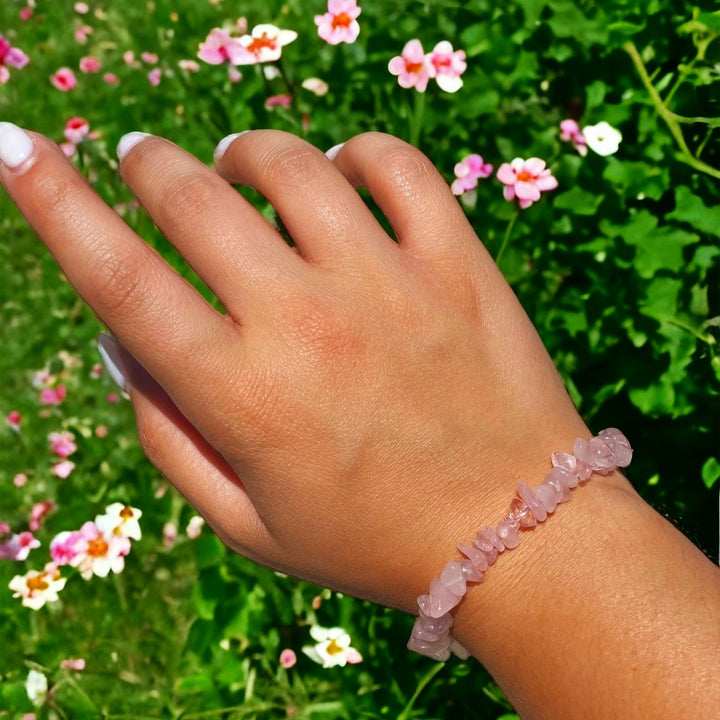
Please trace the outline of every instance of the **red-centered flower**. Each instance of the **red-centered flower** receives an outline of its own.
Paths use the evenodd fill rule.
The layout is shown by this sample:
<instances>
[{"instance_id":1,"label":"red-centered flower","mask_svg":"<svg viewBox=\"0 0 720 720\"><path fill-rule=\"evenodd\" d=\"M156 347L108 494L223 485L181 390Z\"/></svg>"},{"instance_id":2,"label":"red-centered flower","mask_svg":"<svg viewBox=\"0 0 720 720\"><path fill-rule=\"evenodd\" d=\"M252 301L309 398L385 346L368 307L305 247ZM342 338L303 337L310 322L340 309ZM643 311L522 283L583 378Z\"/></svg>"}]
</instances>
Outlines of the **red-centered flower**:
<instances>
[{"instance_id":1,"label":"red-centered flower","mask_svg":"<svg viewBox=\"0 0 720 720\"><path fill-rule=\"evenodd\" d=\"M357 5L356 0L328 0L328 11L324 14L315 16L314 21L318 28L318 35L329 44L335 45L341 43L354 43L359 34L360 28L357 18L361 13L361 9Z\"/></svg>"},{"instance_id":2,"label":"red-centered flower","mask_svg":"<svg viewBox=\"0 0 720 720\"><path fill-rule=\"evenodd\" d=\"M406 43L400 56L396 56L389 61L388 68L390 73L397 76L399 85L404 88L414 88L421 93L426 90L429 79L435 77L437 71L425 53L419 40L413 39Z\"/></svg>"},{"instance_id":3,"label":"red-centered flower","mask_svg":"<svg viewBox=\"0 0 720 720\"><path fill-rule=\"evenodd\" d=\"M517 198L522 209L527 208L540 199L541 193L558 188L558 183L556 179L546 167L546 162L538 158L530 158L526 160L517 157L510 163L504 163L499 169L496 178L505 185L504 194L506 200L511 201Z\"/></svg>"}]
</instances>

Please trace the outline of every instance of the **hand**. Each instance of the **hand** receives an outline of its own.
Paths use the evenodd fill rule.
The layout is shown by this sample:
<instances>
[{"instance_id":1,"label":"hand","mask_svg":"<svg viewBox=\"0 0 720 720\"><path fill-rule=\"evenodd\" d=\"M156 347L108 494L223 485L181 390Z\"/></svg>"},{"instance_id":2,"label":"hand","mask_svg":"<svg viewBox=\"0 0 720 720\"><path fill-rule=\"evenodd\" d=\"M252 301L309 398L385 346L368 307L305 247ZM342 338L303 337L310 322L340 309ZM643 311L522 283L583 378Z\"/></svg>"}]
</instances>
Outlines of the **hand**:
<instances>
[{"instance_id":1,"label":"hand","mask_svg":"<svg viewBox=\"0 0 720 720\"><path fill-rule=\"evenodd\" d=\"M228 311L219 314L108 208L49 141L33 133L31 155L15 167L1 166L2 182L80 293L119 340L142 445L151 460L207 519L223 540L240 553L289 574L408 611L454 552L455 542L472 538L479 527L502 518L520 478L537 485L545 474L552 450L571 449L573 438L588 434L529 320L469 224L442 177L419 151L392 137L370 132L347 141L333 160L298 138L275 131L252 131L235 138L212 170L165 139L139 136L120 162L121 175L152 218ZM294 250L227 182L253 186L273 204L294 241ZM354 189L366 186L393 227L398 242L388 236Z\"/></svg>"}]
</instances>

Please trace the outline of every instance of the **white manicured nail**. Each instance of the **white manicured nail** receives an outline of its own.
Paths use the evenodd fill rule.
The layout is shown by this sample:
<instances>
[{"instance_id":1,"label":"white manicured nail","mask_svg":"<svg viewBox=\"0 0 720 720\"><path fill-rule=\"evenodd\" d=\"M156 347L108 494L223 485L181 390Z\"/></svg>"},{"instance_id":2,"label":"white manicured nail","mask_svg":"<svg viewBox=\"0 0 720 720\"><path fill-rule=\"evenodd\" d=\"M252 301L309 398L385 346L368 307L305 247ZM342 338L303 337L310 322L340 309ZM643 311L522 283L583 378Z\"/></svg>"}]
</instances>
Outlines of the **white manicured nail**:
<instances>
[{"instance_id":1,"label":"white manicured nail","mask_svg":"<svg viewBox=\"0 0 720 720\"><path fill-rule=\"evenodd\" d=\"M34 150L34 143L28 134L16 125L8 122L0 122L0 160L9 168L14 169L20 166L31 156Z\"/></svg>"},{"instance_id":2,"label":"white manicured nail","mask_svg":"<svg viewBox=\"0 0 720 720\"><path fill-rule=\"evenodd\" d=\"M108 335L104 333L100 333L97 338L97 345L99 354L104 365L110 376L113 380L124 392L128 392L130 385L127 378L127 370L118 349L118 343Z\"/></svg>"},{"instance_id":3,"label":"white manicured nail","mask_svg":"<svg viewBox=\"0 0 720 720\"><path fill-rule=\"evenodd\" d=\"M122 161L131 149L146 138L150 136L148 133L140 132L131 132L123 136L118 143L116 152L119 159Z\"/></svg>"},{"instance_id":4,"label":"white manicured nail","mask_svg":"<svg viewBox=\"0 0 720 720\"><path fill-rule=\"evenodd\" d=\"M340 143L332 147L324 153L332 162L343 146L344 143Z\"/></svg>"},{"instance_id":5,"label":"white manicured nail","mask_svg":"<svg viewBox=\"0 0 720 720\"><path fill-rule=\"evenodd\" d=\"M241 135L245 134L250 131L248 130L240 132L231 134L227 136L220 140L216 147L214 151L214 158L217 163L221 159L232 142Z\"/></svg>"}]
</instances>

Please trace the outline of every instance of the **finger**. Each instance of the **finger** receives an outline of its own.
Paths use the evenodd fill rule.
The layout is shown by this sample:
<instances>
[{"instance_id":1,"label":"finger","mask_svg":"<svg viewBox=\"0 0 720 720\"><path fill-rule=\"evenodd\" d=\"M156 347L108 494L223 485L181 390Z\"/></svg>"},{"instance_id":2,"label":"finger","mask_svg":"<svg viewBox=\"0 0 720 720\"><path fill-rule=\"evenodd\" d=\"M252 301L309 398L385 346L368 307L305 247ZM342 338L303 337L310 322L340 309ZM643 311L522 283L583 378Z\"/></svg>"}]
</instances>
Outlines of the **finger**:
<instances>
[{"instance_id":1,"label":"finger","mask_svg":"<svg viewBox=\"0 0 720 720\"><path fill-rule=\"evenodd\" d=\"M128 392L136 415L139 440L146 455L164 476L208 522L222 539L235 550L247 557L257 560L268 554L269 536L242 483L228 463L181 413L164 390L126 350L117 343L115 351L120 357L126 376L125 388Z\"/></svg>"},{"instance_id":2,"label":"finger","mask_svg":"<svg viewBox=\"0 0 720 720\"><path fill-rule=\"evenodd\" d=\"M354 187L368 187L376 202L392 225L401 248L423 257L440 259L456 255L471 246L480 245L447 183L427 157L414 147L394 137L380 133L373 132L356 136L344 144L334 155L333 163ZM486 253L486 260L491 261Z\"/></svg>"},{"instance_id":3,"label":"finger","mask_svg":"<svg viewBox=\"0 0 720 720\"><path fill-rule=\"evenodd\" d=\"M209 423L214 419L208 409L216 398L196 397L196 388L201 382L210 388L215 387L221 349L231 340L237 340L237 329L213 309L119 218L96 194L70 164L56 145L36 134L28 134L3 122L0 126L0 178L13 199L62 267L69 280L99 316L133 354L164 387L171 388L174 400L188 417Z\"/></svg>"},{"instance_id":4,"label":"finger","mask_svg":"<svg viewBox=\"0 0 720 720\"><path fill-rule=\"evenodd\" d=\"M161 230L238 321L242 322L243 310L266 305L271 288L285 286L302 264L281 237L255 209L224 180L194 157L164 139L132 132L123 138L118 147L121 176Z\"/></svg>"},{"instance_id":5,"label":"finger","mask_svg":"<svg viewBox=\"0 0 720 720\"><path fill-rule=\"evenodd\" d=\"M232 183L248 185L262 193L278 212L285 226L305 259L314 262L322 263L328 260L336 264L340 258L353 259L362 256L384 255L393 250L393 244L355 190L335 168L324 154L301 139L284 132L269 130L259 130L241 134L217 155L216 164L218 173Z\"/></svg>"}]
</instances>

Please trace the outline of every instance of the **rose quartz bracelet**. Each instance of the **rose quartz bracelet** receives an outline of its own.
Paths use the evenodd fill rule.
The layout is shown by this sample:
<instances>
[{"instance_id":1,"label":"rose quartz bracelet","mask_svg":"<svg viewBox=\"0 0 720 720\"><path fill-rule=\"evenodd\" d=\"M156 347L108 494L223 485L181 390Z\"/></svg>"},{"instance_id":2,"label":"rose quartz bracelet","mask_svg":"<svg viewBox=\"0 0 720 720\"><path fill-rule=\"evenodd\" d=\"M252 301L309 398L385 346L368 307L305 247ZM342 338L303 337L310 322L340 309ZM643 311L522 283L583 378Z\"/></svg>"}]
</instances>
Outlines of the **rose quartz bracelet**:
<instances>
[{"instance_id":1,"label":"rose quartz bracelet","mask_svg":"<svg viewBox=\"0 0 720 720\"><path fill-rule=\"evenodd\" d=\"M559 503L568 502L571 497L570 490L582 482L589 480L594 471L605 476L620 467L629 466L632 456L632 450L626 438L618 429L610 428L600 432L598 436L587 440L576 438L572 454L555 451L551 457L553 468L535 490L520 481L517 486L517 496L511 501L509 513L493 528L487 526L481 529L470 543L458 543L457 548L466 558L448 562L438 578L432 580L428 593L417 598L419 611L408 645L409 649L443 662L453 653L464 660L469 656L467 650L450 635L453 619L450 613L461 601L466 591L467 583L480 583L484 581L487 568L494 563L501 552L515 548L520 543L520 531L545 521Z\"/></svg>"}]
</instances>

